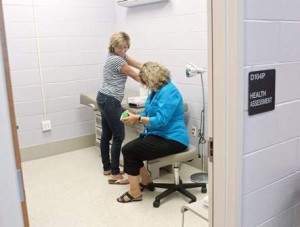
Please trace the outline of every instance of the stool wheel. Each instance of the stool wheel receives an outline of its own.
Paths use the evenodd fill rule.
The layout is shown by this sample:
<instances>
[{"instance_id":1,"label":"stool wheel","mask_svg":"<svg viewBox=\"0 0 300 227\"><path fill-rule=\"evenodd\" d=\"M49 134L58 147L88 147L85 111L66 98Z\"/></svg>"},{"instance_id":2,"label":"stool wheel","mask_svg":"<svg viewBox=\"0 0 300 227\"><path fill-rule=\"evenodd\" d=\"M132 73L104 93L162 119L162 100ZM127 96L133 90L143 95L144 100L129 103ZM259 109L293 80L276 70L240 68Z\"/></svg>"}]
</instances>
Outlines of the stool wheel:
<instances>
[{"instance_id":1,"label":"stool wheel","mask_svg":"<svg viewBox=\"0 0 300 227\"><path fill-rule=\"evenodd\" d=\"M203 193L207 193L207 188L201 188L201 192Z\"/></svg>"},{"instance_id":2,"label":"stool wheel","mask_svg":"<svg viewBox=\"0 0 300 227\"><path fill-rule=\"evenodd\" d=\"M160 205L160 201L156 200L153 202L153 207L158 208Z\"/></svg>"}]
</instances>

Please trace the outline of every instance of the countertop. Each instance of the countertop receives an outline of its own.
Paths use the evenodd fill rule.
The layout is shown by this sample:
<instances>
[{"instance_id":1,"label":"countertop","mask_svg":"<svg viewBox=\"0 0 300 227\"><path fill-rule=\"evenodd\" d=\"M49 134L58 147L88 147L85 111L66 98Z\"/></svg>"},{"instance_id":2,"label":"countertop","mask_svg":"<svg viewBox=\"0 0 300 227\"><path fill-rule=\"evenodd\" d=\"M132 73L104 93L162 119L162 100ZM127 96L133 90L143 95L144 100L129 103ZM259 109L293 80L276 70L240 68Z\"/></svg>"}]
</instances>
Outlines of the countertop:
<instances>
[{"instance_id":1,"label":"countertop","mask_svg":"<svg viewBox=\"0 0 300 227\"><path fill-rule=\"evenodd\" d=\"M97 104L96 101L97 93L99 92L87 92L89 93L84 93L80 94L80 104L82 104L90 107L94 109L92 110L98 110ZM130 108L127 102L128 97L132 97L139 96L139 94L137 91L130 89L125 89L125 91L124 98L122 102L122 106L124 110L128 110L133 113L136 114L137 114L143 111L145 109L141 108Z\"/></svg>"}]
</instances>

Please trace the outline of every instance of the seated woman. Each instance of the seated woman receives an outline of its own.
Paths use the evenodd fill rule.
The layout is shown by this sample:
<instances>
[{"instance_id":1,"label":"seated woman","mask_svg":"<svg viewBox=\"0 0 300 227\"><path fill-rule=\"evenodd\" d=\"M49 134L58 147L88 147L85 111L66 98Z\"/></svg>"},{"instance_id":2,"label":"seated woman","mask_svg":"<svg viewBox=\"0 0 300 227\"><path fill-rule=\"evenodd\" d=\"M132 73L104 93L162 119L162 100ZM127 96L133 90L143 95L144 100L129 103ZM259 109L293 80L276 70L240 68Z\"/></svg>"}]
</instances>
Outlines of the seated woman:
<instances>
[{"instance_id":1,"label":"seated woman","mask_svg":"<svg viewBox=\"0 0 300 227\"><path fill-rule=\"evenodd\" d=\"M139 74L141 83L147 86L151 91L146 101L144 111L139 115L129 113L129 116L121 120L126 124L133 124L137 122L143 123L145 127L144 131L139 137L128 143L121 149L124 157L124 172L127 173L130 186L129 191L125 193L117 199L118 202L123 203L142 200L142 193L143 189L154 190L153 184L149 174L143 163L144 160L150 160L185 151L189 144L189 140L187 131L184 120L184 106L181 94L171 81L170 76L170 72L163 66L157 63L151 62L146 62L141 68Z\"/></svg>"}]
</instances>

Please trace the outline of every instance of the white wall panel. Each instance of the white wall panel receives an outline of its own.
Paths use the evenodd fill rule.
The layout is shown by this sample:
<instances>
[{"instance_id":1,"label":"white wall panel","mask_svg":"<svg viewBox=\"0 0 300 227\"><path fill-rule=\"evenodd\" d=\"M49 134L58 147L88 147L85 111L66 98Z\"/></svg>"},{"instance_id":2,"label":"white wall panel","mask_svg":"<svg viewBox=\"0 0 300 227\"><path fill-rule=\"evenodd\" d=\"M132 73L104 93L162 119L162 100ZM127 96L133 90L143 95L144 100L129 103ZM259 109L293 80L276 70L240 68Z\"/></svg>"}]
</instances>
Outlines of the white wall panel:
<instances>
[{"instance_id":1,"label":"white wall panel","mask_svg":"<svg viewBox=\"0 0 300 227\"><path fill-rule=\"evenodd\" d=\"M243 198L243 210L248 212L243 212L243 227L252 227L257 225L266 221L270 218L275 216L293 207L300 202L300 174L294 174L282 180L276 182L263 188L248 195Z\"/></svg>"},{"instance_id":2,"label":"white wall panel","mask_svg":"<svg viewBox=\"0 0 300 227\"><path fill-rule=\"evenodd\" d=\"M52 37L50 38L40 38L39 41L39 46L41 53L58 52L65 52L69 50L69 46L72 44L70 42L72 39L68 37ZM84 48L79 49L79 48L76 50L81 50ZM80 38L83 39L85 38Z\"/></svg>"},{"instance_id":3,"label":"white wall panel","mask_svg":"<svg viewBox=\"0 0 300 227\"><path fill-rule=\"evenodd\" d=\"M32 70L26 70L12 71L11 73L12 85L13 87L17 86L32 85L40 84L40 78L38 69L34 69Z\"/></svg>"},{"instance_id":4,"label":"white wall panel","mask_svg":"<svg viewBox=\"0 0 300 227\"><path fill-rule=\"evenodd\" d=\"M32 0L4 0L2 1L3 5L32 5Z\"/></svg>"},{"instance_id":5,"label":"white wall panel","mask_svg":"<svg viewBox=\"0 0 300 227\"><path fill-rule=\"evenodd\" d=\"M299 128L300 122L300 118L298 117L300 112L300 101L296 101L289 104L277 106L275 110L259 114L260 115L249 116L245 115L244 132L245 132L244 141L244 154L250 153L261 149L270 146L295 138L300 137L300 132Z\"/></svg>"},{"instance_id":6,"label":"white wall panel","mask_svg":"<svg viewBox=\"0 0 300 227\"><path fill-rule=\"evenodd\" d=\"M74 109L76 105L75 102L77 101L74 96L62 96L64 97L59 96L58 98L49 98L46 103L46 106L48 113L62 112L62 111Z\"/></svg>"},{"instance_id":7,"label":"white wall panel","mask_svg":"<svg viewBox=\"0 0 300 227\"><path fill-rule=\"evenodd\" d=\"M9 55L10 70L12 71L17 70L23 70L34 69L38 69L39 65L38 62L38 58L37 54L12 54L14 55Z\"/></svg>"},{"instance_id":8,"label":"white wall panel","mask_svg":"<svg viewBox=\"0 0 300 227\"><path fill-rule=\"evenodd\" d=\"M28 54L37 53L37 48L36 39L34 38L16 38L8 41L7 44L9 52L9 54Z\"/></svg>"},{"instance_id":9,"label":"white wall panel","mask_svg":"<svg viewBox=\"0 0 300 227\"><path fill-rule=\"evenodd\" d=\"M81 22L39 22L38 21L37 26L39 37L62 37L87 36L89 35L89 24L88 27L85 23Z\"/></svg>"},{"instance_id":10,"label":"white wall panel","mask_svg":"<svg viewBox=\"0 0 300 227\"><path fill-rule=\"evenodd\" d=\"M47 84L44 88L45 94L45 98L53 98L58 97L69 96L74 95L77 91L77 82L75 81L71 81L73 82L67 82L55 83Z\"/></svg>"},{"instance_id":11,"label":"white wall panel","mask_svg":"<svg viewBox=\"0 0 300 227\"><path fill-rule=\"evenodd\" d=\"M299 87L295 86L296 85L300 84L300 62L294 62L296 63L291 63L281 64L276 67L277 71L276 88L276 103L282 103L300 99L300 91Z\"/></svg>"},{"instance_id":12,"label":"white wall panel","mask_svg":"<svg viewBox=\"0 0 300 227\"><path fill-rule=\"evenodd\" d=\"M18 127L18 132L21 133L32 131L42 130L41 129L41 123L44 119L43 120L43 115L39 114L41 115L35 115L31 116L23 117L18 118L17 124L19 128Z\"/></svg>"},{"instance_id":13,"label":"white wall panel","mask_svg":"<svg viewBox=\"0 0 300 227\"><path fill-rule=\"evenodd\" d=\"M108 0L100 0L102 1L96 0L77 0L76 3L76 5L83 7L93 7L108 8L112 8L114 9L116 3L114 2L116 1Z\"/></svg>"},{"instance_id":14,"label":"white wall panel","mask_svg":"<svg viewBox=\"0 0 300 227\"><path fill-rule=\"evenodd\" d=\"M53 67L57 67L72 66L83 65L85 64L85 60L84 56L82 52L57 52L55 53L43 53L41 56L41 66L44 68Z\"/></svg>"},{"instance_id":15,"label":"white wall panel","mask_svg":"<svg viewBox=\"0 0 300 227\"><path fill-rule=\"evenodd\" d=\"M31 116L38 115L42 114L42 103L39 99L39 101L29 101L25 102L15 103L15 107L16 117Z\"/></svg>"},{"instance_id":16,"label":"white wall panel","mask_svg":"<svg viewBox=\"0 0 300 227\"><path fill-rule=\"evenodd\" d=\"M273 20L277 18L280 14L281 9L280 9L279 5L281 0L245 0L245 19L271 19Z\"/></svg>"},{"instance_id":17,"label":"white wall panel","mask_svg":"<svg viewBox=\"0 0 300 227\"><path fill-rule=\"evenodd\" d=\"M82 65L80 66L61 67L49 68L42 70L42 72L43 78L45 83L51 83L67 81L73 81L81 79L94 78L95 78L99 77L100 71L100 66L98 65Z\"/></svg>"},{"instance_id":18,"label":"white wall panel","mask_svg":"<svg viewBox=\"0 0 300 227\"><path fill-rule=\"evenodd\" d=\"M34 21L33 8L30 4L30 6L19 6L21 5L16 6L12 5L7 5L9 6L5 6L3 10L4 10L5 13L4 14L5 18L10 21L17 21L21 22L28 21Z\"/></svg>"},{"instance_id":19,"label":"white wall panel","mask_svg":"<svg viewBox=\"0 0 300 227\"><path fill-rule=\"evenodd\" d=\"M80 136L79 133L79 129L77 124L68 124L70 125L65 125L57 127L52 129L51 134L52 134L51 137L52 141L57 141L64 140L70 138L72 138Z\"/></svg>"},{"instance_id":20,"label":"white wall panel","mask_svg":"<svg viewBox=\"0 0 300 227\"><path fill-rule=\"evenodd\" d=\"M39 85L29 85L31 86L26 86L16 87L13 89L14 97L14 101L17 102L27 101L36 100L40 100L41 98L41 86Z\"/></svg>"},{"instance_id":21,"label":"white wall panel","mask_svg":"<svg viewBox=\"0 0 300 227\"><path fill-rule=\"evenodd\" d=\"M300 19L299 11L300 7L300 2L297 0L245 0L245 18L248 19L272 20L281 20L285 21L290 20L294 20L299 21Z\"/></svg>"},{"instance_id":22,"label":"white wall panel","mask_svg":"<svg viewBox=\"0 0 300 227\"><path fill-rule=\"evenodd\" d=\"M80 135L89 135L94 133L95 131L95 124L94 120L93 120L86 122L82 122L78 124L78 130Z\"/></svg>"},{"instance_id":23,"label":"white wall panel","mask_svg":"<svg viewBox=\"0 0 300 227\"><path fill-rule=\"evenodd\" d=\"M52 121L52 127L63 126L63 125L74 124L80 121L80 119L76 116L76 112L79 110L75 110L71 109L72 110L68 110L57 112L49 113L48 116Z\"/></svg>"},{"instance_id":24,"label":"white wall panel","mask_svg":"<svg viewBox=\"0 0 300 227\"><path fill-rule=\"evenodd\" d=\"M279 51L280 46L278 45L280 37L280 23L274 22L263 22L245 21L245 53L247 53L245 56L245 65L260 64L265 64L269 63L278 62L279 58Z\"/></svg>"},{"instance_id":25,"label":"white wall panel","mask_svg":"<svg viewBox=\"0 0 300 227\"><path fill-rule=\"evenodd\" d=\"M22 37L25 38L30 38L35 37L35 30L34 23L32 22L11 22L7 21L5 24L6 38L7 36L8 40L11 38L18 38Z\"/></svg>"},{"instance_id":26,"label":"white wall panel","mask_svg":"<svg viewBox=\"0 0 300 227\"><path fill-rule=\"evenodd\" d=\"M245 156L243 169L244 174L243 178L245 179L243 184L244 192L243 194L247 194L283 178L297 171L298 167L298 143L297 139L293 139L293 140L279 144L257 152Z\"/></svg>"},{"instance_id":27,"label":"white wall panel","mask_svg":"<svg viewBox=\"0 0 300 227\"><path fill-rule=\"evenodd\" d=\"M300 51L299 53L300 45L300 22L294 23L296 22L291 22L293 23L282 23L280 27L280 59L279 57L280 62L291 62L300 61ZM300 3L299 5L299 10L300 8Z\"/></svg>"},{"instance_id":28,"label":"white wall panel","mask_svg":"<svg viewBox=\"0 0 300 227\"><path fill-rule=\"evenodd\" d=\"M290 209L289 209L285 212L284 212L273 218L267 221L262 224L258 225L258 227L281 227L286 226L297 227L297 224L296 226L294 221L295 211L295 207L294 207Z\"/></svg>"}]
</instances>

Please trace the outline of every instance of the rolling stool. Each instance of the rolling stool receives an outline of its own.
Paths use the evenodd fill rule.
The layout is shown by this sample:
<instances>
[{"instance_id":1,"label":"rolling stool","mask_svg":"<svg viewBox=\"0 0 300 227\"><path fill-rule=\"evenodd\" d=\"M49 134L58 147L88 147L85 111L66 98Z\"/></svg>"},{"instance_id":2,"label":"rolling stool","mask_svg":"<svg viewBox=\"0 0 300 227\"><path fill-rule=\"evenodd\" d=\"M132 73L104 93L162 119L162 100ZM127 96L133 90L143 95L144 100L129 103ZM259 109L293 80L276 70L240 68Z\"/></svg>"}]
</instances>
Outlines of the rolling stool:
<instances>
[{"instance_id":1,"label":"rolling stool","mask_svg":"<svg viewBox=\"0 0 300 227\"><path fill-rule=\"evenodd\" d=\"M160 206L160 200L177 191L191 199L190 203L194 202L197 200L195 196L187 190L185 189L190 188L194 188L201 187L201 192L206 194L207 190L206 183L182 183L182 180L180 179L179 170L179 163L189 161L198 157L198 155L196 149L193 145L190 145L187 149L186 151L176 154L171 155L156 159L157 161L173 163L174 177L174 183L153 183L155 188L156 187L161 188L166 188L167 190L156 196L152 206L156 207L156 208Z\"/></svg>"}]
</instances>

